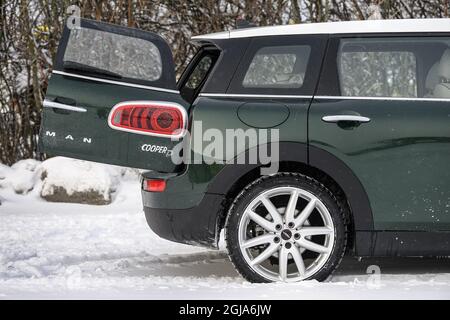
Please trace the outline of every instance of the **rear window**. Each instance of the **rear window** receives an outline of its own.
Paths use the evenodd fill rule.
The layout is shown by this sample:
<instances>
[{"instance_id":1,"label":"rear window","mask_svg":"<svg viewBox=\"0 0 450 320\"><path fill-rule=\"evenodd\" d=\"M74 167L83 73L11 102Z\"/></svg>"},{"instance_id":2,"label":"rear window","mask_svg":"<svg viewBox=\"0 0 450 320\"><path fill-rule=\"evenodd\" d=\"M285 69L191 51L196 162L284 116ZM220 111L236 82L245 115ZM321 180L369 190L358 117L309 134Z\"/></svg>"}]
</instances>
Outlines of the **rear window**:
<instances>
[{"instance_id":1,"label":"rear window","mask_svg":"<svg viewBox=\"0 0 450 320\"><path fill-rule=\"evenodd\" d=\"M305 78L306 68L311 50L310 46L304 45L298 46L282 46L264 47L258 50L254 56L249 66L242 83L243 88L298 88L302 87Z\"/></svg>"},{"instance_id":2,"label":"rear window","mask_svg":"<svg viewBox=\"0 0 450 320\"><path fill-rule=\"evenodd\" d=\"M160 52L156 45L149 41L139 38L135 38L108 32L92 29L82 28L73 30L72 29L64 55L63 62L71 62L84 65L95 68L101 69L122 76L120 77L151 81L155 81L161 78L162 70L162 62Z\"/></svg>"}]
</instances>

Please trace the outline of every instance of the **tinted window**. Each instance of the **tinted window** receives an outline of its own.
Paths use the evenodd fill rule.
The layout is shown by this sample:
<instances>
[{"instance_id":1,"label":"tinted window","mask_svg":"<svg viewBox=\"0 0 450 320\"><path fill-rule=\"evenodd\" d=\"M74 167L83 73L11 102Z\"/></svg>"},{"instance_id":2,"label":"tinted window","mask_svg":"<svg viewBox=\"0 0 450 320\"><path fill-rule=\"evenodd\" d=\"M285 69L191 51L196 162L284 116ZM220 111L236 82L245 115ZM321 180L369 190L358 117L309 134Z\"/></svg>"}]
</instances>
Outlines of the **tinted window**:
<instances>
[{"instance_id":1,"label":"tinted window","mask_svg":"<svg viewBox=\"0 0 450 320\"><path fill-rule=\"evenodd\" d=\"M284 46L264 47L258 50L254 56L249 66L242 83L243 88L298 88L302 87L305 78L306 68L311 50L310 46Z\"/></svg>"},{"instance_id":2,"label":"tinted window","mask_svg":"<svg viewBox=\"0 0 450 320\"><path fill-rule=\"evenodd\" d=\"M450 89L445 86L445 79L449 77L450 53L450 39L446 37L399 37L397 38L371 38L345 39L340 41L337 62L340 93L345 96L380 97L395 97L412 98L416 97L435 98L450 98Z\"/></svg>"},{"instance_id":3,"label":"tinted window","mask_svg":"<svg viewBox=\"0 0 450 320\"><path fill-rule=\"evenodd\" d=\"M64 62L72 62L104 70L128 78L151 81L156 81L161 77L162 71L162 63L160 53L157 47L152 42L141 39L98 30L82 28L72 30L69 39L63 58Z\"/></svg>"},{"instance_id":4,"label":"tinted window","mask_svg":"<svg viewBox=\"0 0 450 320\"><path fill-rule=\"evenodd\" d=\"M341 42L340 51L338 57L338 63L339 77L342 95L346 96L411 97L417 97L417 65L415 53L405 49L404 52L400 46L394 46L390 51L389 46L393 46L392 42L383 46L383 44L378 42L376 43L369 39L367 43L362 40L357 39L353 40L345 40Z\"/></svg>"},{"instance_id":5,"label":"tinted window","mask_svg":"<svg viewBox=\"0 0 450 320\"><path fill-rule=\"evenodd\" d=\"M208 72L212 65L212 58L209 56L204 56L196 66L195 68L189 77L188 81L186 83L186 87L190 88L191 89L197 89L201 84L205 78L208 73Z\"/></svg>"}]
</instances>

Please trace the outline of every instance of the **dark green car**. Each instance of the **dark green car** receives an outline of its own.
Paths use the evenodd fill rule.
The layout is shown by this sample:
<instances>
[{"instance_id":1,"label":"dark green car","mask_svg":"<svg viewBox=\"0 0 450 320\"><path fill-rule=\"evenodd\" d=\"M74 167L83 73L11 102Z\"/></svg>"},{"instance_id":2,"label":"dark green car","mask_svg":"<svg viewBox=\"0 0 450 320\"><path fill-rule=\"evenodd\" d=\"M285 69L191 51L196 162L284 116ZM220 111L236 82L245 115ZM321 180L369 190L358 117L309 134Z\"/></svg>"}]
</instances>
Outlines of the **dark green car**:
<instances>
[{"instance_id":1,"label":"dark green car","mask_svg":"<svg viewBox=\"0 0 450 320\"><path fill-rule=\"evenodd\" d=\"M143 205L148 224L160 237L183 243L216 248L223 229L230 258L242 275L252 282L324 280L335 270L344 255L365 256L450 256L450 19L323 23L240 29L194 37L198 51L177 82L171 51L166 42L156 34L83 19L79 27L65 29L59 48L44 104L43 120L40 135L40 149L50 154L144 169L142 184Z\"/></svg>"}]
</instances>

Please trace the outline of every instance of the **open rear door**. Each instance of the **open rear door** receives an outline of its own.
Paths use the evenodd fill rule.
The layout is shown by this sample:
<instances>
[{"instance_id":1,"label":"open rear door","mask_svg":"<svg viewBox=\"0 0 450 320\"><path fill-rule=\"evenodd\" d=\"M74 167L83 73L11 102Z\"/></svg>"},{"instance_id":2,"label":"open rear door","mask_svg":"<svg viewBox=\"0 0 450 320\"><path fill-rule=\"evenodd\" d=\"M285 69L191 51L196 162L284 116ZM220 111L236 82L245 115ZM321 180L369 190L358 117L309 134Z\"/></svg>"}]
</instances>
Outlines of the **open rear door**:
<instances>
[{"instance_id":1,"label":"open rear door","mask_svg":"<svg viewBox=\"0 0 450 320\"><path fill-rule=\"evenodd\" d=\"M156 34L89 20L81 19L80 28L72 29L65 27L59 46L56 59L44 103L39 143L40 150L51 155L57 155L125 166L167 172L176 171L176 165L171 161L170 152L177 141L172 141L172 137L181 138L187 122L186 109L189 105L181 97L176 87L174 65L171 51L166 42Z\"/></svg>"}]
</instances>

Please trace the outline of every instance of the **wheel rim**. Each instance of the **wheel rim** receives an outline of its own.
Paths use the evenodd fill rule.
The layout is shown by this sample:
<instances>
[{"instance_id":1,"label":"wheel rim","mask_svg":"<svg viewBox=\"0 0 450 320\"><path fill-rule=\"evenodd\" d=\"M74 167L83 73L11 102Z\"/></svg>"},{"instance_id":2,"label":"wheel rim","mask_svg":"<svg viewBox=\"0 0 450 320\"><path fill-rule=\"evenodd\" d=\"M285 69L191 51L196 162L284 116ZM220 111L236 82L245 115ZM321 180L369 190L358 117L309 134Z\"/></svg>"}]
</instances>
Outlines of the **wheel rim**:
<instances>
[{"instance_id":1,"label":"wheel rim","mask_svg":"<svg viewBox=\"0 0 450 320\"><path fill-rule=\"evenodd\" d=\"M294 282L309 278L319 271L327 261L334 247L335 230L332 218L327 208L322 201L311 193L297 187L287 186L267 190L258 195L246 208L240 220L239 227L239 243L240 249L249 267L257 273L270 281L277 281Z\"/></svg>"}]
</instances>

